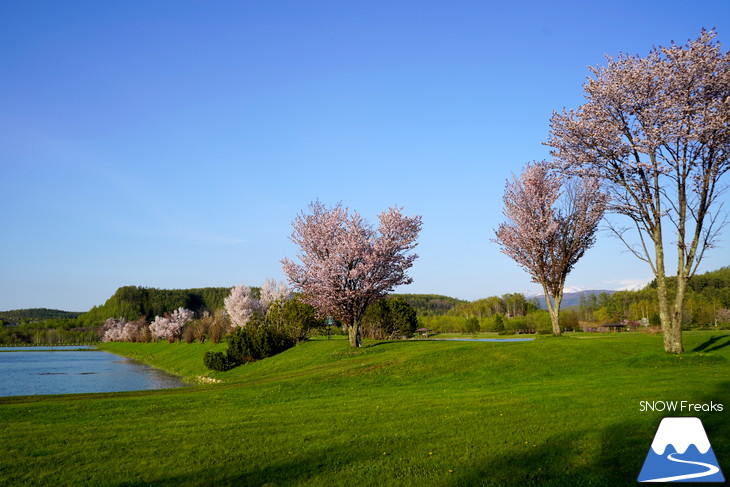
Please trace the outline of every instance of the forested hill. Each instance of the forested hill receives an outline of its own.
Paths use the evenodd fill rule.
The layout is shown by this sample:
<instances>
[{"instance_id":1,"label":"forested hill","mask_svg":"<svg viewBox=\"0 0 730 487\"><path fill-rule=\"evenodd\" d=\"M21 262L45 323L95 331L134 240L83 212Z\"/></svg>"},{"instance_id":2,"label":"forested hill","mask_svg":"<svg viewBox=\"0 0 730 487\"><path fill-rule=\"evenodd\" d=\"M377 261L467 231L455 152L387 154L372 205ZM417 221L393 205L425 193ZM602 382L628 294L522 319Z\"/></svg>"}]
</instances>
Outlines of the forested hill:
<instances>
[{"instance_id":1,"label":"forested hill","mask_svg":"<svg viewBox=\"0 0 730 487\"><path fill-rule=\"evenodd\" d=\"M155 317L182 307L198 312L205 310L212 312L224 307L224 300L230 293L230 288L208 288L177 290L169 290L131 286L120 287L103 305L94 308L79 317L80 321L89 322L99 322L111 317L123 317L129 320L133 320L143 316L150 320ZM442 315L465 301L441 295L419 294L393 294L392 297L402 296L421 316ZM260 288L252 287L252 297L257 298Z\"/></svg>"},{"instance_id":2,"label":"forested hill","mask_svg":"<svg viewBox=\"0 0 730 487\"><path fill-rule=\"evenodd\" d=\"M230 288L226 287L169 290L134 286L120 287L103 305L96 306L87 312L72 312L42 308L0 311L0 322L10 323L35 322L50 320L59 320L78 319L78 324L87 326L99 324L110 317L122 317L128 320L133 320L144 317L150 320L155 317L182 307L198 312L206 310L212 312L223 307L224 298L230 294ZM468 302L443 295L423 294L395 294L391 297L401 296L422 316L443 315L458 305ZM259 288L251 287L253 297L258 298Z\"/></svg>"},{"instance_id":3,"label":"forested hill","mask_svg":"<svg viewBox=\"0 0 730 487\"><path fill-rule=\"evenodd\" d=\"M230 293L231 288L227 287L170 290L131 286L126 286L118 289L103 305L95 307L79 317L80 321L89 323L101 322L110 317L121 317L132 321L143 316L149 320L181 307L183 307L199 313L205 310L212 312L223 307L224 300ZM260 288L251 288L253 297L257 297Z\"/></svg>"},{"instance_id":4,"label":"forested hill","mask_svg":"<svg viewBox=\"0 0 730 487\"><path fill-rule=\"evenodd\" d=\"M393 294L392 297L403 297L416 311L419 316L423 316L444 315L450 310L461 304L467 303L467 301L462 300L442 295L426 294Z\"/></svg>"},{"instance_id":5,"label":"forested hill","mask_svg":"<svg viewBox=\"0 0 730 487\"><path fill-rule=\"evenodd\" d=\"M6 311L0 311L0 322L12 323L49 321L47 326L57 326L50 321L68 320L63 326L97 326L110 317L122 317L128 320L135 320L142 317L150 320L183 306L198 313L206 310L212 312L222 308L224 300L230 293L230 287L217 287L169 290L134 286L125 286L120 288L102 305L96 306L86 313L71 312L41 308ZM419 316L456 315L490 315L497 312L508 312L514 315L521 315L529 311L526 307L522 314L513 310L506 301L512 298L520 298L525 302L525 297L519 294L507 295L470 302L442 295L430 294L395 294L391 297L401 296L414 308ZM730 308L730 267L724 267L717 270L694 276L690 281L688 295L695 311L705 305L711 312L706 313L710 318L692 318L701 321L710 319L716 308ZM567 293L562 304L564 308L582 306L581 296L596 298L600 295L603 299L585 300L595 308L606 307L613 320L623 319L631 303L645 301L651 305L656 298L656 284L652 282L640 291L625 291L613 292L587 291L576 293L574 302ZM505 300L506 310L496 309L493 300ZM676 285L676 278L669 278L669 290L671 294ZM259 288L252 287L252 297L258 298ZM614 317L613 308L625 310ZM544 307L544 298L538 303ZM587 316L581 319L589 320L594 318Z\"/></svg>"}]
</instances>

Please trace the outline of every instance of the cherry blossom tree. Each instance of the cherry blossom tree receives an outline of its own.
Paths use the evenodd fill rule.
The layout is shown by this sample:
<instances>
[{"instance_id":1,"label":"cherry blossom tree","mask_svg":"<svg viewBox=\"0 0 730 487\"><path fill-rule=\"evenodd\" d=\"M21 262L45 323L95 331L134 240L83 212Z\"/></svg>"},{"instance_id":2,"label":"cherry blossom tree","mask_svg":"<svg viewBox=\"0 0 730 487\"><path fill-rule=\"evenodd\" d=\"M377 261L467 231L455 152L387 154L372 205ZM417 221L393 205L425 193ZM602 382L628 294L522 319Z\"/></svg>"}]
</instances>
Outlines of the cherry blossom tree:
<instances>
[{"instance_id":1,"label":"cherry blossom tree","mask_svg":"<svg viewBox=\"0 0 730 487\"><path fill-rule=\"evenodd\" d=\"M169 340L171 342L175 340L180 340L182 333L182 329L193 317L193 311L181 307L171 313L162 317L156 316L154 321L150 325L150 332L155 339L162 338Z\"/></svg>"},{"instance_id":2,"label":"cherry blossom tree","mask_svg":"<svg viewBox=\"0 0 730 487\"><path fill-rule=\"evenodd\" d=\"M103 333L101 340L105 342L116 341L128 341L132 342L149 341L149 329L145 319L141 317L139 320L128 322L123 318L108 318L102 326L101 330Z\"/></svg>"},{"instance_id":3,"label":"cherry blossom tree","mask_svg":"<svg viewBox=\"0 0 730 487\"><path fill-rule=\"evenodd\" d=\"M273 303L278 302L282 303L292 298L293 294L284 281L278 282L274 279L267 279L260 289L260 300L261 308L266 312Z\"/></svg>"},{"instance_id":4,"label":"cherry blossom tree","mask_svg":"<svg viewBox=\"0 0 730 487\"><path fill-rule=\"evenodd\" d=\"M171 317L172 322L176 324L180 329L185 326L188 322L192 320L195 312L185 308L181 307L172 312Z\"/></svg>"},{"instance_id":5,"label":"cherry blossom tree","mask_svg":"<svg viewBox=\"0 0 730 487\"><path fill-rule=\"evenodd\" d=\"M101 339L103 342L124 341L128 341L128 334L124 332L127 324L125 318L108 318L101 327L104 332Z\"/></svg>"},{"instance_id":6,"label":"cherry blossom tree","mask_svg":"<svg viewBox=\"0 0 730 487\"><path fill-rule=\"evenodd\" d=\"M251 296L251 288L244 285L239 285L232 288L230 295L224 299L224 307L230 318L233 327L241 327L247 325L254 315L263 315L263 310L260 302Z\"/></svg>"},{"instance_id":7,"label":"cherry blossom tree","mask_svg":"<svg viewBox=\"0 0 730 487\"><path fill-rule=\"evenodd\" d=\"M357 212L350 213L340 203L330 210L318 201L310 204L310 214L301 213L294 221L291 240L301 248L300 258L301 266L288 259L282 259L283 268L291 283L302 292L302 299L316 308L321 315L331 315L347 326L351 347L360 347L362 343L360 328L362 318L368 306L391 291L395 286L412 283L412 279L406 273L418 255L409 252L417 245L416 240L421 228L421 216L408 217L401 214L401 209L394 207L380 214L377 230L363 220Z\"/></svg>"},{"instance_id":8,"label":"cherry blossom tree","mask_svg":"<svg viewBox=\"0 0 730 487\"><path fill-rule=\"evenodd\" d=\"M170 339L171 333L171 328L170 319L167 317L155 316L154 321L150 325L150 331L152 335L153 339L158 340L156 339L165 338Z\"/></svg>"},{"instance_id":9,"label":"cherry blossom tree","mask_svg":"<svg viewBox=\"0 0 730 487\"><path fill-rule=\"evenodd\" d=\"M601 192L597 179L589 178L566 180L551 170L545 161L527 165L519 178L515 176L511 182L507 182L504 195L504 213L508 221L499 225L496 231L496 242L501 246L501 250L531 275L532 281L542 285L551 319L553 334L560 335L559 312L566 278L576 263L595 242L595 232L604 212L607 196Z\"/></svg>"},{"instance_id":10,"label":"cherry blossom tree","mask_svg":"<svg viewBox=\"0 0 730 487\"><path fill-rule=\"evenodd\" d=\"M612 196L608 211L627 217L628 227L611 224L611 228L635 256L649 265L656 279L660 317L664 336L664 349L672 353L683 353L681 328L684 297L690 277L694 274L706 250L714 246L719 232L726 222L718 198L724 188L718 182L730 167L730 54L721 51L715 32L703 30L699 38L683 46L656 47L645 57L622 55L615 59L608 58L606 67L594 67L584 87L586 103L576 109L553 113L548 144L553 148L552 154L561 160L558 166L565 174L599 177ZM677 254L677 288L671 305L665 268L668 233L672 233Z\"/></svg>"}]
</instances>

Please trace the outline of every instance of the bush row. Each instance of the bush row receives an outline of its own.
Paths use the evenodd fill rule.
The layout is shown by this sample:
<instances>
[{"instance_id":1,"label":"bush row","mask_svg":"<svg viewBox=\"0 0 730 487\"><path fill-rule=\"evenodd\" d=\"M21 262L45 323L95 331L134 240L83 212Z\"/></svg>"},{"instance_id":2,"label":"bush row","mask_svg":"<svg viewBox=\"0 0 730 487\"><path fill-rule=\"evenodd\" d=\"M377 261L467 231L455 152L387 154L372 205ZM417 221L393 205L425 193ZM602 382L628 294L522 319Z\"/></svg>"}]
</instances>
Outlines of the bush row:
<instances>
[{"instance_id":1,"label":"bush row","mask_svg":"<svg viewBox=\"0 0 730 487\"><path fill-rule=\"evenodd\" d=\"M227 352L207 352L204 357L204 363L207 368L217 371L226 371L238 365L263 359L280 353L294 346L297 342L295 337L268 326L254 324L249 326L235 328L227 337L228 347Z\"/></svg>"}]
</instances>

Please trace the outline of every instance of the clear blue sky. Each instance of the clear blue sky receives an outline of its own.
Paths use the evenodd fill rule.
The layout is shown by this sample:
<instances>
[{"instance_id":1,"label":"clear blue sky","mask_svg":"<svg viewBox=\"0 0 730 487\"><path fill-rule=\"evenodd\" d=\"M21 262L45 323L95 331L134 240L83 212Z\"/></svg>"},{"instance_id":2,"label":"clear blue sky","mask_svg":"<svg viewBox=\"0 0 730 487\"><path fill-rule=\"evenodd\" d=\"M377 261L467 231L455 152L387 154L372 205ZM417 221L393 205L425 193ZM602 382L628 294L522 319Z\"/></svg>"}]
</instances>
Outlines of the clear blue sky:
<instances>
[{"instance_id":1,"label":"clear blue sky","mask_svg":"<svg viewBox=\"0 0 730 487\"><path fill-rule=\"evenodd\" d=\"M81 311L104 302L120 285L135 285L164 288L259 285L268 277L284 279L279 259L297 254L288 238L294 216L316 198L330 205L340 202L375 222L378 212L394 204L423 217L418 260L411 272L415 282L399 292L438 293L469 299L539 289L490 239L501 219L504 181L529 161L549 157L545 142L551 111L580 105L588 65L603 64L603 54L646 54L651 46L698 37L701 27L716 27L726 50L730 44L730 3L726 1L512 2L369 2L30 1L0 3L0 309L47 307ZM651 279L650 270L605 234L568 277L568 287L612 289ZM708 254L701 271L729 264L727 245Z\"/></svg>"}]
</instances>

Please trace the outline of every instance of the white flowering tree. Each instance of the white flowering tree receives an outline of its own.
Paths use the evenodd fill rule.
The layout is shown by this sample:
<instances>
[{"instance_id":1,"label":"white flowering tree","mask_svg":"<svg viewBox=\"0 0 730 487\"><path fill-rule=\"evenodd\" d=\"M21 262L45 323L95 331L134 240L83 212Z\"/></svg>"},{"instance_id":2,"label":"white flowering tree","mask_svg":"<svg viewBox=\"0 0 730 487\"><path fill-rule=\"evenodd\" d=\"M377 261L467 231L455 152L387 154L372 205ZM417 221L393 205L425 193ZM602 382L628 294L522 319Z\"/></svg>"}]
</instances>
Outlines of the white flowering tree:
<instances>
[{"instance_id":1,"label":"white flowering tree","mask_svg":"<svg viewBox=\"0 0 730 487\"><path fill-rule=\"evenodd\" d=\"M102 342L123 341L127 341L125 330L127 323L124 318L108 318L102 327L104 331L102 338Z\"/></svg>"},{"instance_id":2,"label":"white flowering tree","mask_svg":"<svg viewBox=\"0 0 730 487\"><path fill-rule=\"evenodd\" d=\"M244 285L238 285L231 289L231 294L224 299L224 307L230 318L233 327L241 327L246 325L256 315L261 315L264 311L260 302L251 296L251 288Z\"/></svg>"},{"instance_id":3,"label":"white flowering tree","mask_svg":"<svg viewBox=\"0 0 730 487\"><path fill-rule=\"evenodd\" d=\"M152 324L150 324L150 331L154 339L164 338L171 342L180 339L184 325L193 318L193 311L181 307L164 317L156 316Z\"/></svg>"},{"instance_id":4,"label":"white flowering tree","mask_svg":"<svg viewBox=\"0 0 730 487\"><path fill-rule=\"evenodd\" d=\"M285 282L281 281L278 282L272 278L265 281L260 290L260 303L263 311L266 312L273 303L278 302L284 303L293 297L293 293L288 287Z\"/></svg>"}]
</instances>

